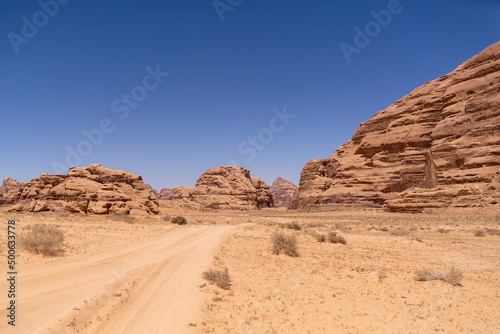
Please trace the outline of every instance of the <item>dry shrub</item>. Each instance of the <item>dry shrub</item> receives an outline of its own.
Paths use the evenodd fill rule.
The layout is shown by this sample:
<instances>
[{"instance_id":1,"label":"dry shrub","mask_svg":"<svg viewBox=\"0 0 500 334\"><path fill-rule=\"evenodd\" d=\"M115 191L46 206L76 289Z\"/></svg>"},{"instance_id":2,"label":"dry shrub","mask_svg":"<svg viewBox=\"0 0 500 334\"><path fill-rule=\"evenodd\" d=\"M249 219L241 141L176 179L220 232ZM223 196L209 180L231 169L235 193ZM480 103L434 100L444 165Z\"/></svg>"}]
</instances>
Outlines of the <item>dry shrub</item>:
<instances>
[{"instance_id":1,"label":"dry shrub","mask_svg":"<svg viewBox=\"0 0 500 334\"><path fill-rule=\"evenodd\" d=\"M345 238L343 236L339 235L338 236L336 232L330 232L327 238L328 242L333 243L340 243L345 245L347 243Z\"/></svg>"},{"instance_id":2,"label":"dry shrub","mask_svg":"<svg viewBox=\"0 0 500 334\"><path fill-rule=\"evenodd\" d=\"M287 255L293 257L298 257L299 255L297 249L297 245L296 241L295 236L290 236L285 234L281 232L273 233L272 240L272 253L278 255L282 251Z\"/></svg>"},{"instance_id":3,"label":"dry shrub","mask_svg":"<svg viewBox=\"0 0 500 334\"><path fill-rule=\"evenodd\" d=\"M46 256L54 256L61 252L61 247L64 240L64 236L62 230L57 227L45 224L36 224L31 227L31 231L21 235L20 238L20 245L29 252L37 254L42 254Z\"/></svg>"},{"instance_id":4,"label":"dry shrub","mask_svg":"<svg viewBox=\"0 0 500 334\"><path fill-rule=\"evenodd\" d=\"M473 231L473 235L477 237L485 237L486 235L486 231L478 229L477 229Z\"/></svg>"},{"instance_id":5,"label":"dry shrub","mask_svg":"<svg viewBox=\"0 0 500 334\"><path fill-rule=\"evenodd\" d=\"M128 215L130 214L118 213L120 214L113 214L109 215L109 217L111 220L118 221L126 222L127 223L132 224L136 223L136 218L132 216Z\"/></svg>"},{"instance_id":6,"label":"dry shrub","mask_svg":"<svg viewBox=\"0 0 500 334\"><path fill-rule=\"evenodd\" d=\"M383 227L378 230L384 232L389 232L389 229L387 227Z\"/></svg>"},{"instance_id":7,"label":"dry shrub","mask_svg":"<svg viewBox=\"0 0 500 334\"><path fill-rule=\"evenodd\" d=\"M322 234L317 232L313 230L310 230L306 232L306 234L311 236L315 238L318 242L322 242L320 243L326 242L327 238L325 234Z\"/></svg>"},{"instance_id":8,"label":"dry shrub","mask_svg":"<svg viewBox=\"0 0 500 334\"><path fill-rule=\"evenodd\" d=\"M186 225L187 223L187 219L183 217L179 216L176 217L171 220L172 223L180 225Z\"/></svg>"},{"instance_id":9,"label":"dry shrub","mask_svg":"<svg viewBox=\"0 0 500 334\"><path fill-rule=\"evenodd\" d=\"M445 233L449 233L453 230L448 229L440 228L436 230L438 231L436 232L444 234Z\"/></svg>"},{"instance_id":10,"label":"dry shrub","mask_svg":"<svg viewBox=\"0 0 500 334\"><path fill-rule=\"evenodd\" d=\"M415 281L427 281L440 280L448 283L454 286L460 286L463 275L461 271L452 267L447 274L428 268L424 267L415 273Z\"/></svg>"},{"instance_id":11,"label":"dry shrub","mask_svg":"<svg viewBox=\"0 0 500 334\"><path fill-rule=\"evenodd\" d=\"M211 269L208 270L203 273L203 278L208 281L212 284L215 284L221 288L225 290L229 290L231 285L231 282L230 277L228 273L228 269L226 267L224 271L223 271Z\"/></svg>"},{"instance_id":12,"label":"dry shrub","mask_svg":"<svg viewBox=\"0 0 500 334\"><path fill-rule=\"evenodd\" d=\"M341 231L345 232L351 230L351 227L348 226L342 223L338 223L335 225L335 229Z\"/></svg>"},{"instance_id":13,"label":"dry shrub","mask_svg":"<svg viewBox=\"0 0 500 334\"><path fill-rule=\"evenodd\" d=\"M493 229L485 228L486 233L489 235L500 236L500 231L497 229Z\"/></svg>"},{"instance_id":14,"label":"dry shrub","mask_svg":"<svg viewBox=\"0 0 500 334\"><path fill-rule=\"evenodd\" d=\"M404 227L397 227L397 228L390 231L391 236L392 235L399 236L407 236L411 234L411 231L408 229Z\"/></svg>"},{"instance_id":15,"label":"dry shrub","mask_svg":"<svg viewBox=\"0 0 500 334\"><path fill-rule=\"evenodd\" d=\"M291 222L293 223L288 223L284 225L285 228L295 230L302 230L302 229L301 225L296 222Z\"/></svg>"}]
</instances>

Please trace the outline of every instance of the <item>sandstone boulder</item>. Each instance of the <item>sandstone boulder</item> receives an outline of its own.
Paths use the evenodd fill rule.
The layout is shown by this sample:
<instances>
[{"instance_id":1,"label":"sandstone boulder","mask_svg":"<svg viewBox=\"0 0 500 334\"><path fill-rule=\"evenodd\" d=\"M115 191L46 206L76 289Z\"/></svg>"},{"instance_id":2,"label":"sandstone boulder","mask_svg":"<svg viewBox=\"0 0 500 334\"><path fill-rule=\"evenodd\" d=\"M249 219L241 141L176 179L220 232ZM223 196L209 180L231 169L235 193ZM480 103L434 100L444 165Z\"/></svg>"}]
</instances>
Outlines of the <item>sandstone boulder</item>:
<instances>
[{"instance_id":1,"label":"sandstone boulder","mask_svg":"<svg viewBox=\"0 0 500 334\"><path fill-rule=\"evenodd\" d=\"M288 207L292 199L298 190L298 187L292 183L280 177L278 177L273 183L270 188L273 198L275 207Z\"/></svg>"},{"instance_id":2,"label":"sandstone boulder","mask_svg":"<svg viewBox=\"0 0 500 334\"><path fill-rule=\"evenodd\" d=\"M321 208L332 208L344 205L375 206L385 205L389 211L403 211L420 212L426 208L471 207L489 207L498 208L499 196L497 179L500 168L500 41L463 64L454 71L416 89L387 108L380 111L356 130L350 140L337 149L331 158L308 161L302 171L298 192L290 205L290 209Z\"/></svg>"},{"instance_id":3,"label":"sandstone boulder","mask_svg":"<svg viewBox=\"0 0 500 334\"><path fill-rule=\"evenodd\" d=\"M39 178L23 183L14 199L16 205L10 210L35 212L48 211L64 211L76 213L81 212L85 213L100 214L122 213L127 214L132 211L159 214L157 199L144 183L141 177L128 172L103 167L97 164L86 167L71 167L66 175L54 175L42 174Z\"/></svg>"},{"instance_id":4,"label":"sandstone boulder","mask_svg":"<svg viewBox=\"0 0 500 334\"><path fill-rule=\"evenodd\" d=\"M1 187L0 185L0 205L3 204L8 204L12 202L14 197L16 196L20 188L20 184L17 180L10 178L5 178Z\"/></svg>"}]
</instances>

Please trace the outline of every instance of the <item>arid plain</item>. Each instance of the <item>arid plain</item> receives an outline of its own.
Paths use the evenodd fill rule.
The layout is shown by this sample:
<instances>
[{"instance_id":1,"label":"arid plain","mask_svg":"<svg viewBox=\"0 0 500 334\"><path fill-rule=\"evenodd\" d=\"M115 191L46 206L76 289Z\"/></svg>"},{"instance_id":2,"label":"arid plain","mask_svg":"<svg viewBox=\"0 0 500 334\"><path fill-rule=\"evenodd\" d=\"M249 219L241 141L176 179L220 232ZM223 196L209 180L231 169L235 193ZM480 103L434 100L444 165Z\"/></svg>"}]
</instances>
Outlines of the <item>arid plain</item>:
<instances>
[{"instance_id":1,"label":"arid plain","mask_svg":"<svg viewBox=\"0 0 500 334\"><path fill-rule=\"evenodd\" d=\"M494 333L500 331L497 319L500 306L500 215L492 213L395 214L375 210L315 212L279 210L205 212L161 206L161 215L132 216L118 215L100 216L58 213L0 213L1 220L16 219L18 233L26 233L34 223L44 223L59 227L64 233L62 252L50 258L18 250L19 326L14 330L1 323L1 333L139 333L145 330L149 333L363 333ZM272 237L276 232L296 238L298 257L273 252ZM416 276L423 268L445 274L453 269L463 277L453 281L440 280L418 281ZM202 273L210 269L227 271L231 281L227 290L205 281ZM316 237L334 231L345 238L346 244L321 242ZM185 217L189 224L181 226L170 223L170 218L177 215ZM1 230L1 257L6 256L6 231ZM1 291L7 290L7 282L1 281ZM0 317L5 318L7 310L0 310Z\"/></svg>"}]
</instances>

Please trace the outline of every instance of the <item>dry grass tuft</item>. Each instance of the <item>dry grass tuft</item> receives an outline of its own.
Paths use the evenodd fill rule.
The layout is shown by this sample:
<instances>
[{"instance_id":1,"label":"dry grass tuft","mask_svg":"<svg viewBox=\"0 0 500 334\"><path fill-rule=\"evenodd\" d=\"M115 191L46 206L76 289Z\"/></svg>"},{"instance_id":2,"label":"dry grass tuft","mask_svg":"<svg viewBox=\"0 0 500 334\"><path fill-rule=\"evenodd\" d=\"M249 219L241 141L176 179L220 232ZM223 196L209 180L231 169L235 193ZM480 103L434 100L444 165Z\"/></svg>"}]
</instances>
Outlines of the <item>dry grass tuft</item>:
<instances>
[{"instance_id":1,"label":"dry grass tuft","mask_svg":"<svg viewBox=\"0 0 500 334\"><path fill-rule=\"evenodd\" d=\"M176 217L171 220L172 223L180 225L186 225L187 223L187 219L183 217L179 216Z\"/></svg>"},{"instance_id":2,"label":"dry grass tuft","mask_svg":"<svg viewBox=\"0 0 500 334\"><path fill-rule=\"evenodd\" d=\"M282 251L287 255L293 257L298 257L299 255L297 249L297 245L296 241L295 236L290 236L285 234L281 232L273 233L272 240L272 253L278 255Z\"/></svg>"},{"instance_id":3,"label":"dry grass tuft","mask_svg":"<svg viewBox=\"0 0 500 334\"><path fill-rule=\"evenodd\" d=\"M485 230L488 235L499 236L500 236L500 230L496 229L493 229L485 228Z\"/></svg>"},{"instance_id":4,"label":"dry grass tuft","mask_svg":"<svg viewBox=\"0 0 500 334\"><path fill-rule=\"evenodd\" d=\"M62 252L61 246L64 241L64 235L61 229L57 227L45 224L36 224L31 227L31 231L23 234L20 237L20 245L29 252L37 254L42 254L46 256L54 256Z\"/></svg>"},{"instance_id":5,"label":"dry grass tuft","mask_svg":"<svg viewBox=\"0 0 500 334\"><path fill-rule=\"evenodd\" d=\"M119 213L121 214L110 214L109 217L111 220L118 221L122 221L131 224L133 224L137 222L136 218L127 214Z\"/></svg>"},{"instance_id":6,"label":"dry grass tuft","mask_svg":"<svg viewBox=\"0 0 500 334\"><path fill-rule=\"evenodd\" d=\"M424 267L415 273L415 281L427 281L440 280L448 283L454 286L460 286L463 275L461 271L456 269L453 266L447 274L428 268Z\"/></svg>"},{"instance_id":7,"label":"dry grass tuft","mask_svg":"<svg viewBox=\"0 0 500 334\"><path fill-rule=\"evenodd\" d=\"M302 226L296 222L291 222L293 223L288 223L284 225L285 228L295 230L302 230Z\"/></svg>"},{"instance_id":8,"label":"dry grass tuft","mask_svg":"<svg viewBox=\"0 0 500 334\"><path fill-rule=\"evenodd\" d=\"M310 230L306 231L306 234L311 236L315 238L318 242L322 242L320 243L326 242L327 238L325 234L318 233L318 232L313 230Z\"/></svg>"},{"instance_id":9,"label":"dry grass tuft","mask_svg":"<svg viewBox=\"0 0 500 334\"><path fill-rule=\"evenodd\" d=\"M211 269L208 270L203 273L203 278L208 281L212 284L214 284L225 290L229 290L231 285L231 282L230 277L228 273L228 269L226 267L224 271L223 271Z\"/></svg>"},{"instance_id":10,"label":"dry grass tuft","mask_svg":"<svg viewBox=\"0 0 500 334\"><path fill-rule=\"evenodd\" d=\"M392 235L399 236L407 236L411 234L411 231L408 229L404 227L398 227L390 231L391 236Z\"/></svg>"},{"instance_id":11,"label":"dry grass tuft","mask_svg":"<svg viewBox=\"0 0 500 334\"><path fill-rule=\"evenodd\" d=\"M486 235L486 231L484 230L477 229L473 231L473 235L477 237L485 237Z\"/></svg>"},{"instance_id":12,"label":"dry grass tuft","mask_svg":"<svg viewBox=\"0 0 500 334\"><path fill-rule=\"evenodd\" d=\"M328 242L333 243L340 243L345 245L347 242L345 238L343 236L339 235L338 236L336 232L330 232L327 238Z\"/></svg>"},{"instance_id":13,"label":"dry grass tuft","mask_svg":"<svg viewBox=\"0 0 500 334\"><path fill-rule=\"evenodd\" d=\"M450 229L440 228L436 230L438 231L436 232L444 234L447 233L449 233L453 230Z\"/></svg>"},{"instance_id":14,"label":"dry grass tuft","mask_svg":"<svg viewBox=\"0 0 500 334\"><path fill-rule=\"evenodd\" d=\"M335 225L335 229L343 232L346 232L351 230L351 227L348 226L342 223L338 223Z\"/></svg>"}]
</instances>

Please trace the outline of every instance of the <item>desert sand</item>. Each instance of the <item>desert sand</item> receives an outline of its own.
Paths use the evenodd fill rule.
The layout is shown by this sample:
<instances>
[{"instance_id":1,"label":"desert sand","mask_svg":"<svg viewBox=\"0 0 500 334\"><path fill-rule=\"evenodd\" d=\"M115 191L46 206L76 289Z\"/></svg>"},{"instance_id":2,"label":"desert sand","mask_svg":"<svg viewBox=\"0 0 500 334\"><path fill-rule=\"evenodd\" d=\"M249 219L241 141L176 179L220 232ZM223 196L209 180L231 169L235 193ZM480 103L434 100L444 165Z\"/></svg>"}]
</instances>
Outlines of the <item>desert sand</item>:
<instances>
[{"instance_id":1,"label":"desert sand","mask_svg":"<svg viewBox=\"0 0 500 334\"><path fill-rule=\"evenodd\" d=\"M474 230L499 229L499 214L394 214L377 211L338 212L305 212L270 209L245 212L207 212L163 208L160 216L91 216L54 213L0 213L0 220L16 219L20 231L31 224L42 223L59 226L65 233L63 253L53 257L44 257L19 250L18 325L15 329L1 321L1 333L433 333L495 333L500 331L497 319L500 313L500 235L474 236ZM442 281L415 281L415 272L423 267L446 273L452 266L463 274L461 285L455 285ZM274 232L296 235L299 257L271 253L271 237ZM224 290L203 280L202 273L209 268L227 269L231 279L231 289ZM335 231L346 238L348 244L321 243L304 231L323 233ZM173 225L163 217L178 215L186 217L189 223L185 226ZM1 256L6 257L5 229L1 229ZM398 236L390 233L400 226L408 232ZM285 224L298 223L303 230L288 229ZM0 290L7 291L7 282L1 281ZM6 319L6 310L0 310L0 318Z\"/></svg>"}]
</instances>

